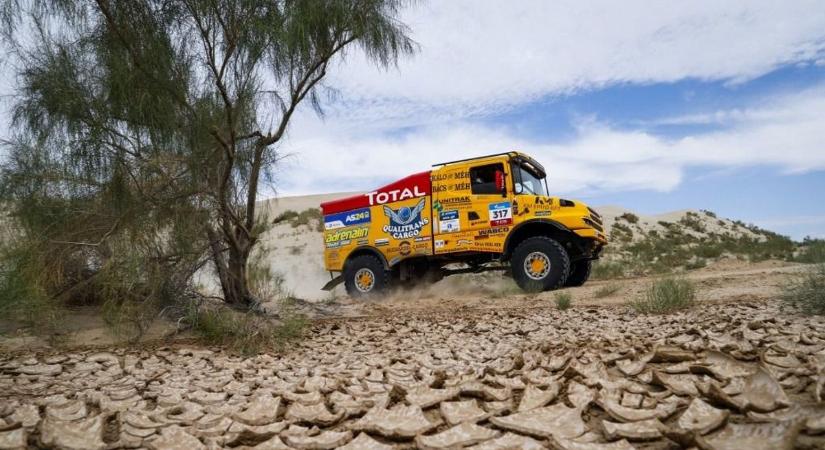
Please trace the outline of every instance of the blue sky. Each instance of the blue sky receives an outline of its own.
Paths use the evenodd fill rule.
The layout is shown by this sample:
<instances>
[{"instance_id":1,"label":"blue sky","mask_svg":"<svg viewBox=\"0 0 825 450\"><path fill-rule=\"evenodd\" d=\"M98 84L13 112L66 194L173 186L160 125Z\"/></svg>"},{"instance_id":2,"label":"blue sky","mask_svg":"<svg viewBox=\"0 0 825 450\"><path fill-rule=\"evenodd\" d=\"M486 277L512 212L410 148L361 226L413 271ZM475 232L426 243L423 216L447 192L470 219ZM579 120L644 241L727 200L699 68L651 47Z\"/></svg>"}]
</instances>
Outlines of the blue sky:
<instances>
[{"instance_id":1,"label":"blue sky","mask_svg":"<svg viewBox=\"0 0 825 450\"><path fill-rule=\"evenodd\" d=\"M355 48L347 53L345 61L332 67L325 83L324 118L305 108L296 116L280 151L291 156L278 168L277 182L266 194L291 195L368 190L441 161L516 149L532 154L549 169L551 190L557 195L584 200L594 205L617 205L649 215L687 208L715 210L719 215L752 223L798 238L825 235L825 120L825 10L820 0L640 1L450 0L424 0L405 10L401 18L420 47L418 53L386 71L374 66ZM0 76L0 94L13 91L11 76Z\"/></svg>"}]
</instances>

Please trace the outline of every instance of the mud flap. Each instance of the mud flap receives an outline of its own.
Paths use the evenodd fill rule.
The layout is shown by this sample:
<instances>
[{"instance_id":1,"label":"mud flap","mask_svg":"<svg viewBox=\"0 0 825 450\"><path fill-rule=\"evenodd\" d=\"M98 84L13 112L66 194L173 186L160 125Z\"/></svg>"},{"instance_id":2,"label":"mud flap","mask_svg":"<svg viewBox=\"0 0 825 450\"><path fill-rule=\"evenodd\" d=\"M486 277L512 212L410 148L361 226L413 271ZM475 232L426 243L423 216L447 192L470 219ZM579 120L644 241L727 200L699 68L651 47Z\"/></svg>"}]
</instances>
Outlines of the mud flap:
<instances>
[{"instance_id":1,"label":"mud flap","mask_svg":"<svg viewBox=\"0 0 825 450\"><path fill-rule=\"evenodd\" d=\"M337 275L339 276L333 278L321 288L321 290L328 291L334 290L333 289L344 281L343 275Z\"/></svg>"}]
</instances>

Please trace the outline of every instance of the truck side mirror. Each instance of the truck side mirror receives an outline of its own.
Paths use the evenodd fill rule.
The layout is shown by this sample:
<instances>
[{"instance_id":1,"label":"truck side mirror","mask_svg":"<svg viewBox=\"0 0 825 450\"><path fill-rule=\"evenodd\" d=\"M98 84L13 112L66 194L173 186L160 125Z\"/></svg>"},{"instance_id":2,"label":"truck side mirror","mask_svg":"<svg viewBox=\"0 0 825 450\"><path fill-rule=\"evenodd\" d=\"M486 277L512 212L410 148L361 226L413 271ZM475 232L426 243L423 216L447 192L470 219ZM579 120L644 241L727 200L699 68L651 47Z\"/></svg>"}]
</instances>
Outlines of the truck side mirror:
<instances>
[{"instance_id":1,"label":"truck side mirror","mask_svg":"<svg viewBox=\"0 0 825 450\"><path fill-rule=\"evenodd\" d=\"M505 188L505 176L504 172L500 170L496 170L495 175L495 181L496 191L504 194L506 193Z\"/></svg>"}]
</instances>

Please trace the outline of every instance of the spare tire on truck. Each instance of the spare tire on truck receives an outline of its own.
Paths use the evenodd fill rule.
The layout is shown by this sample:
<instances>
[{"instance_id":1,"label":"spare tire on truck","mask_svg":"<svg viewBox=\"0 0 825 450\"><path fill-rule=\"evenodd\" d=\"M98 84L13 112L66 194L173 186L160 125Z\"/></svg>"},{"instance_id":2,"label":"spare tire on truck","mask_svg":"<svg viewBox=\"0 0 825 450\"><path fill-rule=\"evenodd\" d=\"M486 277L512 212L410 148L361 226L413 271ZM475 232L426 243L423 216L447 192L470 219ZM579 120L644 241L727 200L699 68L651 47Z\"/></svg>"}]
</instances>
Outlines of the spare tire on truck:
<instances>
[{"instance_id":1,"label":"spare tire on truck","mask_svg":"<svg viewBox=\"0 0 825 450\"><path fill-rule=\"evenodd\" d=\"M343 271L345 288L348 294L354 298L372 296L385 292L389 285L390 274L384 268L383 264L378 257L371 255L360 255L354 257L346 263Z\"/></svg>"},{"instance_id":2,"label":"spare tire on truck","mask_svg":"<svg viewBox=\"0 0 825 450\"><path fill-rule=\"evenodd\" d=\"M564 248L555 240L546 236L534 236L526 239L517 246L513 253L510 263L514 280L522 290L529 292L539 292L561 288L567 279L570 268L569 256Z\"/></svg>"}]
</instances>

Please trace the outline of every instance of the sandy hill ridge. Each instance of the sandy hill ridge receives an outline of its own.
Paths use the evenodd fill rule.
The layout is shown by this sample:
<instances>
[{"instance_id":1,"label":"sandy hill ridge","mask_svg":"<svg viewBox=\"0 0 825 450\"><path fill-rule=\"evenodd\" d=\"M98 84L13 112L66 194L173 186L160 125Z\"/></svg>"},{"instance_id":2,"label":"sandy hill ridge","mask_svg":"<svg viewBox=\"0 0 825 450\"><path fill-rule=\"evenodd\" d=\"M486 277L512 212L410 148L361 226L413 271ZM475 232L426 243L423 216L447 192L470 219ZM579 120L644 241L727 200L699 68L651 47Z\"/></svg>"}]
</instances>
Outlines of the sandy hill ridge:
<instances>
[{"instance_id":1,"label":"sandy hill ridge","mask_svg":"<svg viewBox=\"0 0 825 450\"><path fill-rule=\"evenodd\" d=\"M274 198L262 201L260 210L270 221L274 221L284 213L305 213L302 220L290 219L274 224L261 240L263 255L273 274L280 279L282 291L306 300L321 300L331 298L331 294L319 290L330 278L329 273L323 270L323 242L318 208L321 202L348 196L354 193L332 193L328 194ZM717 235L728 235L734 238L765 239L763 235L739 222L717 217L713 213L704 211L684 210L649 216L635 213L628 208L612 206L594 207L603 217L607 232L612 236L609 256L620 254L624 248L654 236L670 236L669 231L676 229L683 234L699 240ZM334 294L342 295L340 286Z\"/></svg>"}]
</instances>

